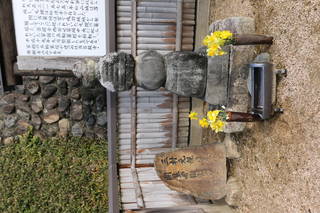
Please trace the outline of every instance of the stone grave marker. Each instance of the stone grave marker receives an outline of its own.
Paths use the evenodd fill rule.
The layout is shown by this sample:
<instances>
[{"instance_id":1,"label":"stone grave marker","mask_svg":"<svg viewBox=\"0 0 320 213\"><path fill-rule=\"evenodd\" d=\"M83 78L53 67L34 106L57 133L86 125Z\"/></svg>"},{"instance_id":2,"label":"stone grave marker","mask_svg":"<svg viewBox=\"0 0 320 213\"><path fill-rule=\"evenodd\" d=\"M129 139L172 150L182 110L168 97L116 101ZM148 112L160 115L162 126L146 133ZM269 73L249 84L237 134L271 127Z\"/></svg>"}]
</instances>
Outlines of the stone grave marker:
<instances>
[{"instance_id":1,"label":"stone grave marker","mask_svg":"<svg viewBox=\"0 0 320 213\"><path fill-rule=\"evenodd\" d=\"M181 149L164 153L158 154L155 159L155 167L158 175L163 182L170 188L176 191L182 192L199 198L206 199L215 200L223 198L226 194L227 169L226 166L226 153L224 145L220 143L211 144L193 147Z\"/></svg>"}]
</instances>

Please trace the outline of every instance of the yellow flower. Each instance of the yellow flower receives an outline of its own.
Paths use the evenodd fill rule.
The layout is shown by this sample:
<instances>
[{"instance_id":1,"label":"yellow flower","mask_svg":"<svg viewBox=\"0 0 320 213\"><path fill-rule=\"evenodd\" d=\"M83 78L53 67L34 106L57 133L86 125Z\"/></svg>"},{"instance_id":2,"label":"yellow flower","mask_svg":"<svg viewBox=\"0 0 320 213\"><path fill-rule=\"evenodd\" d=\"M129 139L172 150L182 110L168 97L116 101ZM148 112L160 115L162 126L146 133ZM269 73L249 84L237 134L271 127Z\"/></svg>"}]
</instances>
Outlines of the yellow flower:
<instances>
[{"instance_id":1,"label":"yellow flower","mask_svg":"<svg viewBox=\"0 0 320 213\"><path fill-rule=\"evenodd\" d=\"M210 123L211 122L215 122L216 121L218 116L221 111L219 110L215 110L213 111L208 111L207 113L207 117Z\"/></svg>"},{"instance_id":2,"label":"yellow flower","mask_svg":"<svg viewBox=\"0 0 320 213\"><path fill-rule=\"evenodd\" d=\"M220 38L225 40L230 39L232 38L233 34L229 31L220 31Z\"/></svg>"},{"instance_id":3,"label":"yellow flower","mask_svg":"<svg viewBox=\"0 0 320 213\"><path fill-rule=\"evenodd\" d=\"M210 56L215 56L217 52L217 49L213 48L208 48L207 51L207 55Z\"/></svg>"},{"instance_id":4,"label":"yellow flower","mask_svg":"<svg viewBox=\"0 0 320 213\"><path fill-rule=\"evenodd\" d=\"M210 56L220 56L225 54L227 53L220 49L222 48L220 47L224 46L227 40L231 40L233 35L230 31L216 31L206 36L203 40L203 44L208 47L207 51L207 55Z\"/></svg>"},{"instance_id":5,"label":"yellow flower","mask_svg":"<svg viewBox=\"0 0 320 213\"><path fill-rule=\"evenodd\" d=\"M220 120L217 120L217 121L210 124L211 129L217 133L223 131L225 124L226 123Z\"/></svg>"},{"instance_id":6,"label":"yellow flower","mask_svg":"<svg viewBox=\"0 0 320 213\"><path fill-rule=\"evenodd\" d=\"M203 119L199 120L199 125L204 128L206 128L210 125L209 124L206 118L201 118Z\"/></svg>"},{"instance_id":7,"label":"yellow flower","mask_svg":"<svg viewBox=\"0 0 320 213\"><path fill-rule=\"evenodd\" d=\"M223 51L219 51L218 50L217 55L221 56L226 54L227 53Z\"/></svg>"},{"instance_id":8,"label":"yellow flower","mask_svg":"<svg viewBox=\"0 0 320 213\"><path fill-rule=\"evenodd\" d=\"M212 33L210 34L216 37L219 38L221 37L221 31L216 31Z\"/></svg>"},{"instance_id":9,"label":"yellow flower","mask_svg":"<svg viewBox=\"0 0 320 213\"><path fill-rule=\"evenodd\" d=\"M215 42L214 41L217 39L213 34L212 32L211 35L207 35L203 40L203 44L206 46L210 46L208 45Z\"/></svg>"},{"instance_id":10,"label":"yellow flower","mask_svg":"<svg viewBox=\"0 0 320 213\"><path fill-rule=\"evenodd\" d=\"M198 113L194 112L192 112L189 114L189 118L192 120L198 120L198 116L197 118Z\"/></svg>"}]
</instances>

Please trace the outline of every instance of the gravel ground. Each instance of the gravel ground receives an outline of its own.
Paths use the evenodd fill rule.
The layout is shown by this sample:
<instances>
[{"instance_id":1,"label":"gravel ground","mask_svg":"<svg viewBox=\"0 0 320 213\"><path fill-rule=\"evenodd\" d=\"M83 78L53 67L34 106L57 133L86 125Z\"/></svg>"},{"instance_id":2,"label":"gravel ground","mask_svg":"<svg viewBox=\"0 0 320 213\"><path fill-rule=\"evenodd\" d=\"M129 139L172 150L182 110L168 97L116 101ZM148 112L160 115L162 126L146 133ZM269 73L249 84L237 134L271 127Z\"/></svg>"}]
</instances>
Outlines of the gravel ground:
<instances>
[{"instance_id":1,"label":"gravel ground","mask_svg":"<svg viewBox=\"0 0 320 213\"><path fill-rule=\"evenodd\" d=\"M274 45L265 50L271 54L272 61L277 68L287 68L289 77L283 79L279 82L277 95L278 105L285 109L285 113L267 122L250 124L245 132L239 136L239 148L241 152L241 159L232 162L231 173L239 179L243 186L243 195L237 213L320 213L320 99L320 0L211 0L211 21L233 16L247 16L256 18L257 33L268 34L274 36Z\"/></svg>"}]
</instances>

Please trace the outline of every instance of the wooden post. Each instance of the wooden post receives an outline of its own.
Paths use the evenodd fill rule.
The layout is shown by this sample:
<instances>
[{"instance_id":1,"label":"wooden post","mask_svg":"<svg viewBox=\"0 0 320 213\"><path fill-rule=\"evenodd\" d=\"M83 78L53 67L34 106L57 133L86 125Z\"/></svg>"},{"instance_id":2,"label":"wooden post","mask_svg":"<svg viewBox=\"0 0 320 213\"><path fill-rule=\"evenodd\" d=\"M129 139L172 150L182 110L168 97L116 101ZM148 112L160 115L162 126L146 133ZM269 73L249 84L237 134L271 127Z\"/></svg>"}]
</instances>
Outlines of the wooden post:
<instances>
[{"instance_id":1,"label":"wooden post","mask_svg":"<svg viewBox=\"0 0 320 213\"><path fill-rule=\"evenodd\" d=\"M172 131L172 148L175 149L177 145L178 132L179 118L179 112L178 107L179 103L179 99L178 95L174 94L173 95L173 105L172 112L173 116ZM175 50L177 51L181 51L182 37L182 31L183 25L182 21L183 11L183 0L177 0L177 9L176 28L176 39Z\"/></svg>"},{"instance_id":2,"label":"wooden post","mask_svg":"<svg viewBox=\"0 0 320 213\"><path fill-rule=\"evenodd\" d=\"M202 39L208 34L209 20L210 0L197 0L197 4L196 33L196 35L195 40L196 38L195 48L198 48L202 46ZM190 145L200 145L205 135L205 131L199 126L198 121L194 120L191 120L190 131ZM192 99L192 111L199 113L200 115L204 113L205 109L205 104L206 103L199 99L193 98Z\"/></svg>"},{"instance_id":3,"label":"wooden post","mask_svg":"<svg viewBox=\"0 0 320 213\"><path fill-rule=\"evenodd\" d=\"M131 157L130 155L131 161L131 172L133 180L135 191L137 206L140 208L145 208L145 203L144 203L142 191L139 183L138 176L136 168L136 158L137 140L136 135L137 137L137 87L133 86L131 90L131 97L130 95L131 101ZM131 39L131 53L135 58L137 55L137 0L131 0L131 28L132 32Z\"/></svg>"},{"instance_id":4,"label":"wooden post","mask_svg":"<svg viewBox=\"0 0 320 213\"><path fill-rule=\"evenodd\" d=\"M107 101L107 116L108 124L107 126L108 142L108 199L109 213L120 213L119 206L119 187L117 171L116 149L117 143L117 94L110 91L106 91ZM115 35L115 9L116 7L115 0L106 0L106 21L107 43L106 42L107 49L107 53L114 52L116 49L115 40L116 42Z\"/></svg>"},{"instance_id":5,"label":"wooden post","mask_svg":"<svg viewBox=\"0 0 320 213\"><path fill-rule=\"evenodd\" d=\"M14 69L14 74L20 76L50 76L67 77L75 77L72 71L70 70L34 70L20 70L19 71L18 66L16 62L14 65L13 71Z\"/></svg>"},{"instance_id":6,"label":"wooden post","mask_svg":"<svg viewBox=\"0 0 320 213\"><path fill-rule=\"evenodd\" d=\"M11 86L15 85L17 82L17 80L14 74L13 66L16 60L17 54L14 25L13 20L12 1L10 0L1 0L0 3L0 33L3 51L4 67L6 83L6 85Z\"/></svg>"}]
</instances>

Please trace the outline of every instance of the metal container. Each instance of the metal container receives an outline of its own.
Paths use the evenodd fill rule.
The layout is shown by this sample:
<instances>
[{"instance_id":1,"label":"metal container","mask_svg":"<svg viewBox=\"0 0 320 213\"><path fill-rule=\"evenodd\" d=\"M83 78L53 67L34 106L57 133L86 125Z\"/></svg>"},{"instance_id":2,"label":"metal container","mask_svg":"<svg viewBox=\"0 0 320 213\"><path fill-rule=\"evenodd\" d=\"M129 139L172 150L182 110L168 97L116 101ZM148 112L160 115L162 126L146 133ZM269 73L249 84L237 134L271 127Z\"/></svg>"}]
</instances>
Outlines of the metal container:
<instances>
[{"instance_id":1,"label":"metal container","mask_svg":"<svg viewBox=\"0 0 320 213\"><path fill-rule=\"evenodd\" d=\"M272 99L273 77L273 64L265 62L263 63L251 63L249 66L249 91L251 95L251 112L260 116L264 120L271 118L273 110L272 109Z\"/></svg>"}]
</instances>

